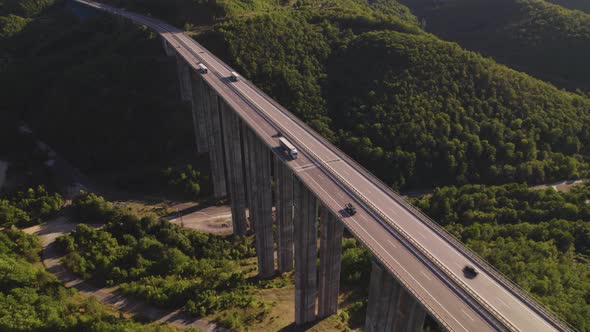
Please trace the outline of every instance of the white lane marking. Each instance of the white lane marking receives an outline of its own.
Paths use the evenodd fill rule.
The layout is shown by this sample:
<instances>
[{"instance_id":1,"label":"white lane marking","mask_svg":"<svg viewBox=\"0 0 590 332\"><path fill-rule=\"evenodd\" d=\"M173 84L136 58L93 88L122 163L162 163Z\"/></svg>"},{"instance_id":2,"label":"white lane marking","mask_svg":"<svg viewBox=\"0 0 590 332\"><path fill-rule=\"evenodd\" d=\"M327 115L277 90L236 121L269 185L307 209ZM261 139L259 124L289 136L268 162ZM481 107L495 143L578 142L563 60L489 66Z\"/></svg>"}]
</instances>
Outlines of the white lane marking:
<instances>
[{"instance_id":1,"label":"white lane marking","mask_svg":"<svg viewBox=\"0 0 590 332\"><path fill-rule=\"evenodd\" d=\"M475 320L466 312L462 309L461 310L467 317L473 321Z\"/></svg>"},{"instance_id":2,"label":"white lane marking","mask_svg":"<svg viewBox=\"0 0 590 332\"><path fill-rule=\"evenodd\" d=\"M428 280L432 280L433 279L429 276L423 271L421 271L421 274L425 276Z\"/></svg>"},{"instance_id":3,"label":"white lane marking","mask_svg":"<svg viewBox=\"0 0 590 332\"><path fill-rule=\"evenodd\" d=\"M393 248L397 248L397 245L393 243L390 239L387 239L387 241Z\"/></svg>"},{"instance_id":4,"label":"white lane marking","mask_svg":"<svg viewBox=\"0 0 590 332\"><path fill-rule=\"evenodd\" d=\"M462 265L457 262L454 262L454 266L455 264L458 268L462 269L464 267Z\"/></svg>"},{"instance_id":5,"label":"white lane marking","mask_svg":"<svg viewBox=\"0 0 590 332\"><path fill-rule=\"evenodd\" d=\"M427 239L427 237L422 233L418 233L422 238Z\"/></svg>"},{"instance_id":6,"label":"white lane marking","mask_svg":"<svg viewBox=\"0 0 590 332\"><path fill-rule=\"evenodd\" d=\"M460 322L421 284L416 278L385 249L360 223L356 221L355 217L349 217L350 220L357 224L360 229L365 232L367 236L373 240L383 251L387 255L421 288L422 288L424 292L430 296L432 300L438 304L442 310L443 310L461 327L466 331L468 331ZM313 178L309 177L309 179L315 183L320 189L322 191L326 194L328 199L331 199L337 206L338 202L333 199L332 196L327 193L320 184L316 182Z\"/></svg>"},{"instance_id":7,"label":"white lane marking","mask_svg":"<svg viewBox=\"0 0 590 332\"><path fill-rule=\"evenodd\" d=\"M496 295L496 299L502 304L508 308L510 308L507 303L502 300L497 296Z\"/></svg>"}]
</instances>

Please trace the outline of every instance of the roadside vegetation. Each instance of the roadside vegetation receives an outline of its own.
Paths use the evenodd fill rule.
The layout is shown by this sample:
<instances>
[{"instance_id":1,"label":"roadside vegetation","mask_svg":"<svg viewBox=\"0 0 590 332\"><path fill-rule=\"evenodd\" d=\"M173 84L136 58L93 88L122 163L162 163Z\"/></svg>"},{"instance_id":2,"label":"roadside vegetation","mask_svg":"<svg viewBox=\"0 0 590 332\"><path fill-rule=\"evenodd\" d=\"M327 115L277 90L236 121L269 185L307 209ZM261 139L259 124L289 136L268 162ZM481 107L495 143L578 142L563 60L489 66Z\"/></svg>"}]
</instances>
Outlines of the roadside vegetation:
<instances>
[{"instance_id":1,"label":"roadside vegetation","mask_svg":"<svg viewBox=\"0 0 590 332\"><path fill-rule=\"evenodd\" d=\"M50 193L42 186L25 190L12 195L6 195L6 199L0 196L0 226L5 227L16 226L20 228L28 227L46 221L60 211L64 202L60 194L56 193Z\"/></svg>"},{"instance_id":2,"label":"roadside vegetation","mask_svg":"<svg viewBox=\"0 0 590 332\"><path fill-rule=\"evenodd\" d=\"M258 305L248 290L257 286L257 281L247 278L250 271L242 268L248 258L255 256L251 237L221 237L194 232L148 216L140 218L105 201L102 197L85 193L73 201L74 218L78 223L97 222L106 223L99 229L81 224L70 234L59 239L58 244L66 253L63 260L67 267L77 275L101 285L120 285L124 295L136 297L159 306L171 308L182 308L193 315L201 317L232 307L254 307Z\"/></svg>"}]
</instances>

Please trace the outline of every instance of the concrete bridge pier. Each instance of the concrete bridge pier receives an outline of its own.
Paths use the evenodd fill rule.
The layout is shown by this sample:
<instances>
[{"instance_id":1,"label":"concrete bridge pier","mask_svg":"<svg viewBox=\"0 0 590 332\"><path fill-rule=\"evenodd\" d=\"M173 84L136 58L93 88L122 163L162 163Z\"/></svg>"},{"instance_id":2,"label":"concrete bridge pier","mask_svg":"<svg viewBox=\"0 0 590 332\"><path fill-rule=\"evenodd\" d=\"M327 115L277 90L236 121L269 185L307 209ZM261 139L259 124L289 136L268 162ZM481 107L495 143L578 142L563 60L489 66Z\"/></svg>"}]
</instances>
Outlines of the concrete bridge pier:
<instances>
[{"instance_id":1,"label":"concrete bridge pier","mask_svg":"<svg viewBox=\"0 0 590 332\"><path fill-rule=\"evenodd\" d=\"M317 252L317 220L318 204L316 198L305 186L299 179L295 178L294 183L294 206L295 260L295 321L297 325L303 324L315 320L316 316L317 274L316 264Z\"/></svg>"},{"instance_id":2,"label":"concrete bridge pier","mask_svg":"<svg viewBox=\"0 0 590 332\"><path fill-rule=\"evenodd\" d=\"M245 143L247 144L248 155L250 186L250 219L255 225L256 248L258 259L258 264L259 276L263 278L270 277L275 273L274 260L274 250L272 220L272 202L270 150L261 142L251 130L247 130Z\"/></svg>"},{"instance_id":3,"label":"concrete bridge pier","mask_svg":"<svg viewBox=\"0 0 590 332\"><path fill-rule=\"evenodd\" d=\"M202 99L201 90L202 79L195 72L190 75L191 80L192 96L192 115L197 151L201 153L208 152L208 137L204 107Z\"/></svg>"},{"instance_id":4,"label":"concrete bridge pier","mask_svg":"<svg viewBox=\"0 0 590 332\"><path fill-rule=\"evenodd\" d=\"M176 55L176 53L174 49L168 42L165 38L162 37L161 40L162 38L163 47L167 56L172 56Z\"/></svg>"},{"instance_id":5,"label":"concrete bridge pier","mask_svg":"<svg viewBox=\"0 0 590 332\"><path fill-rule=\"evenodd\" d=\"M222 119L222 126L224 142L225 159L225 163L227 167L227 176L229 193L231 204L233 231L236 235L245 235L247 230L246 209L246 200L244 180L240 131L240 121L237 115L227 108L224 102L220 101L219 106Z\"/></svg>"},{"instance_id":6,"label":"concrete bridge pier","mask_svg":"<svg viewBox=\"0 0 590 332\"><path fill-rule=\"evenodd\" d=\"M203 108L205 116L206 131L208 135L209 156L211 169L211 180L213 185L214 197L218 199L227 195L224 159L222 135L218 105L218 97L209 87L204 81L200 81L200 98L203 104Z\"/></svg>"},{"instance_id":7,"label":"concrete bridge pier","mask_svg":"<svg viewBox=\"0 0 590 332\"><path fill-rule=\"evenodd\" d=\"M255 231L255 221L252 214L252 208L255 204L253 194L253 186L251 174L252 174L250 156L250 144L251 136L253 135L248 127L242 122L241 124L242 140L242 146L244 165L244 169L246 189L246 198L247 204L249 211L249 228L251 232Z\"/></svg>"},{"instance_id":8,"label":"concrete bridge pier","mask_svg":"<svg viewBox=\"0 0 590 332\"><path fill-rule=\"evenodd\" d=\"M179 82L181 101L192 101L192 92L189 66L181 56L177 54L176 57L177 66L177 70Z\"/></svg>"},{"instance_id":9,"label":"concrete bridge pier","mask_svg":"<svg viewBox=\"0 0 590 332\"><path fill-rule=\"evenodd\" d=\"M291 171L279 158L275 157L274 162L275 188L275 201L277 233L277 241L278 269L281 274L293 270L294 249L293 234L294 230L293 217L293 175Z\"/></svg>"},{"instance_id":10,"label":"concrete bridge pier","mask_svg":"<svg viewBox=\"0 0 590 332\"><path fill-rule=\"evenodd\" d=\"M320 246L319 289L318 316L321 318L337 313L340 280L341 262L342 240L344 229L344 224L335 217L323 206L320 212Z\"/></svg>"},{"instance_id":11,"label":"concrete bridge pier","mask_svg":"<svg viewBox=\"0 0 590 332\"><path fill-rule=\"evenodd\" d=\"M365 331L370 332L417 332L421 331L426 315L425 311L416 299L409 293L377 262L373 261L371 274L368 305L365 324Z\"/></svg>"}]
</instances>

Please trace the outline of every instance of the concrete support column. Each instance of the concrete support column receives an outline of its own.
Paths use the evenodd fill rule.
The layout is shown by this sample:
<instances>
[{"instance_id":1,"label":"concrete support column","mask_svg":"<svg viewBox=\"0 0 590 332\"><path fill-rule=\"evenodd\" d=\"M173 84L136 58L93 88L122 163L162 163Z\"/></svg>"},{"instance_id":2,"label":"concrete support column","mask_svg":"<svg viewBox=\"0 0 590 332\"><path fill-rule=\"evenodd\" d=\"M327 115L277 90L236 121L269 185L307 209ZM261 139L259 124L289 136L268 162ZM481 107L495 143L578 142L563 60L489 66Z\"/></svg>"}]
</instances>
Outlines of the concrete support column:
<instances>
[{"instance_id":1,"label":"concrete support column","mask_svg":"<svg viewBox=\"0 0 590 332\"><path fill-rule=\"evenodd\" d=\"M178 75L180 92L181 100L186 101L192 101L192 92L190 74L190 70L188 65L185 61L180 55L176 55L177 67L177 71Z\"/></svg>"},{"instance_id":2,"label":"concrete support column","mask_svg":"<svg viewBox=\"0 0 590 332\"><path fill-rule=\"evenodd\" d=\"M369 299L366 317L365 327L365 331L370 332L381 332L385 331L390 332L417 332L421 331L425 318L425 311L417 301L398 283L389 274L379 263L373 261L369 293Z\"/></svg>"},{"instance_id":3,"label":"concrete support column","mask_svg":"<svg viewBox=\"0 0 590 332\"><path fill-rule=\"evenodd\" d=\"M166 39L162 37L162 39L163 47L167 56L174 56L175 54L174 48L170 45Z\"/></svg>"},{"instance_id":4,"label":"concrete support column","mask_svg":"<svg viewBox=\"0 0 590 332\"><path fill-rule=\"evenodd\" d=\"M275 273L274 262L274 249L272 223L272 200L270 151L249 129L247 141L248 147L248 159L250 174L251 195L250 204L250 219L255 225L256 246L258 261L259 276L263 278L271 276Z\"/></svg>"},{"instance_id":5,"label":"concrete support column","mask_svg":"<svg viewBox=\"0 0 590 332\"><path fill-rule=\"evenodd\" d=\"M205 83L201 82L200 86L204 113L205 117L206 129L208 136L209 153L211 169L211 180L213 185L214 197L219 199L227 195L225 171L222 134L218 106L218 102L216 94Z\"/></svg>"},{"instance_id":6,"label":"concrete support column","mask_svg":"<svg viewBox=\"0 0 590 332\"><path fill-rule=\"evenodd\" d=\"M246 191L246 198L247 204L249 211L249 225L250 231L255 231L255 221L252 212L252 208L255 204L253 195L252 170L251 154L250 150L251 146L250 140L251 142L253 135L248 127L242 122L241 126L243 142L243 150L244 164Z\"/></svg>"},{"instance_id":7,"label":"concrete support column","mask_svg":"<svg viewBox=\"0 0 590 332\"><path fill-rule=\"evenodd\" d=\"M275 157L274 159L275 191L275 196L276 200L275 204L277 223L277 232L278 269L280 273L284 273L293 269L294 242L293 235L294 230L293 217L293 175L290 169L280 159Z\"/></svg>"},{"instance_id":8,"label":"concrete support column","mask_svg":"<svg viewBox=\"0 0 590 332\"><path fill-rule=\"evenodd\" d=\"M127 23L125 17L120 15L116 15L116 20L118 25L123 26Z\"/></svg>"},{"instance_id":9,"label":"concrete support column","mask_svg":"<svg viewBox=\"0 0 590 332\"><path fill-rule=\"evenodd\" d=\"M233 231L235 235L245 235L247 230L246 209L246 201L243 168L240 129L240 121L237 115L232 112L223 102L220 102L220 110L222 119L224 140L225 162L227 169L227 177L229 193L231 204Z\"/></svg>"},{"instance_id":10,"label":"concrete support column","mask_svg":"<svg viewBox=\"0 0 590 332\"><path fill-rule=\"evenodd\" d=\"M344 225L338 220L323 206L320 213L321 226L320 227L320 260L319 283L319 302L318 314L321 318L337 313L340 279L341 263L342 241Z\"/></svg>"},{"instance_id":11,"label":"concrete support column","mask_svg":"<svg viewBox=\"0 0 590 332\"><path fill-rule=\"evenodd\" d=\"M192 115L197 151L202 153L209 151L208 146L208 137L204 107L202 91L203 91L201 85L204 83L199 75L193 72L190 76L191 77L192 97Z\"/></svg>"},{"instance_id":12,"label":"concrete support column","mask_svg":"<svg viewBox=\"0 0 590 332\"><path fill-rule=\"evenodd\" d=\"M316 316L317 274L316 262L317 254L317 213L318 205L315 196L295 177L294 184L295 254L295 321L297 325L303 324L315 320Z\"/></svg>"}]
</instances>

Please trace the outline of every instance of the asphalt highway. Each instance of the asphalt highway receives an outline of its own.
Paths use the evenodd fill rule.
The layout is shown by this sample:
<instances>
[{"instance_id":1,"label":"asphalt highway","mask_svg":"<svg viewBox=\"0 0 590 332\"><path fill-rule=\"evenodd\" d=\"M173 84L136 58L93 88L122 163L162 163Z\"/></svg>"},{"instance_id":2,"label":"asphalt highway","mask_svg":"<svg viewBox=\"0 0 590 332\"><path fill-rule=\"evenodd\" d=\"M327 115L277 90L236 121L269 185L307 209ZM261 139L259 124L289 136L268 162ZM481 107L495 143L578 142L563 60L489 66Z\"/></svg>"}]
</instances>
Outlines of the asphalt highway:
<instances>
[{"instance_id":1,"label":"asphalt highway","mask_svg":"<svg viewBox=\"0 0 590 332\"><path fill-rule=\"evenodd\" d=\"M232 69L209 52L182 31L161 21L124 10L93 2L77 0L86 5L125 17L137 23L146 25L159 33L196 72L198 63L206 64L210 72L202 75L204 81L223 99L279 158L277 130L299 149L299 159L286 162L301 181L316 194L319 200L344 222L346 226L376 257L404 287L418 299L429 313L447 329L455 331L482 331L495 330L544 331L566 330L570 329L479 258L472 252L400 199L398 195L387 188L372 175L304 124L245 79L232 83L228 78ZM478 267L480 274L471 280L464 275L463 268L468 264ZM351 202L357 207L358 213L352 218L343 211L344 205Z\"/></svg>"}]
</instances>

